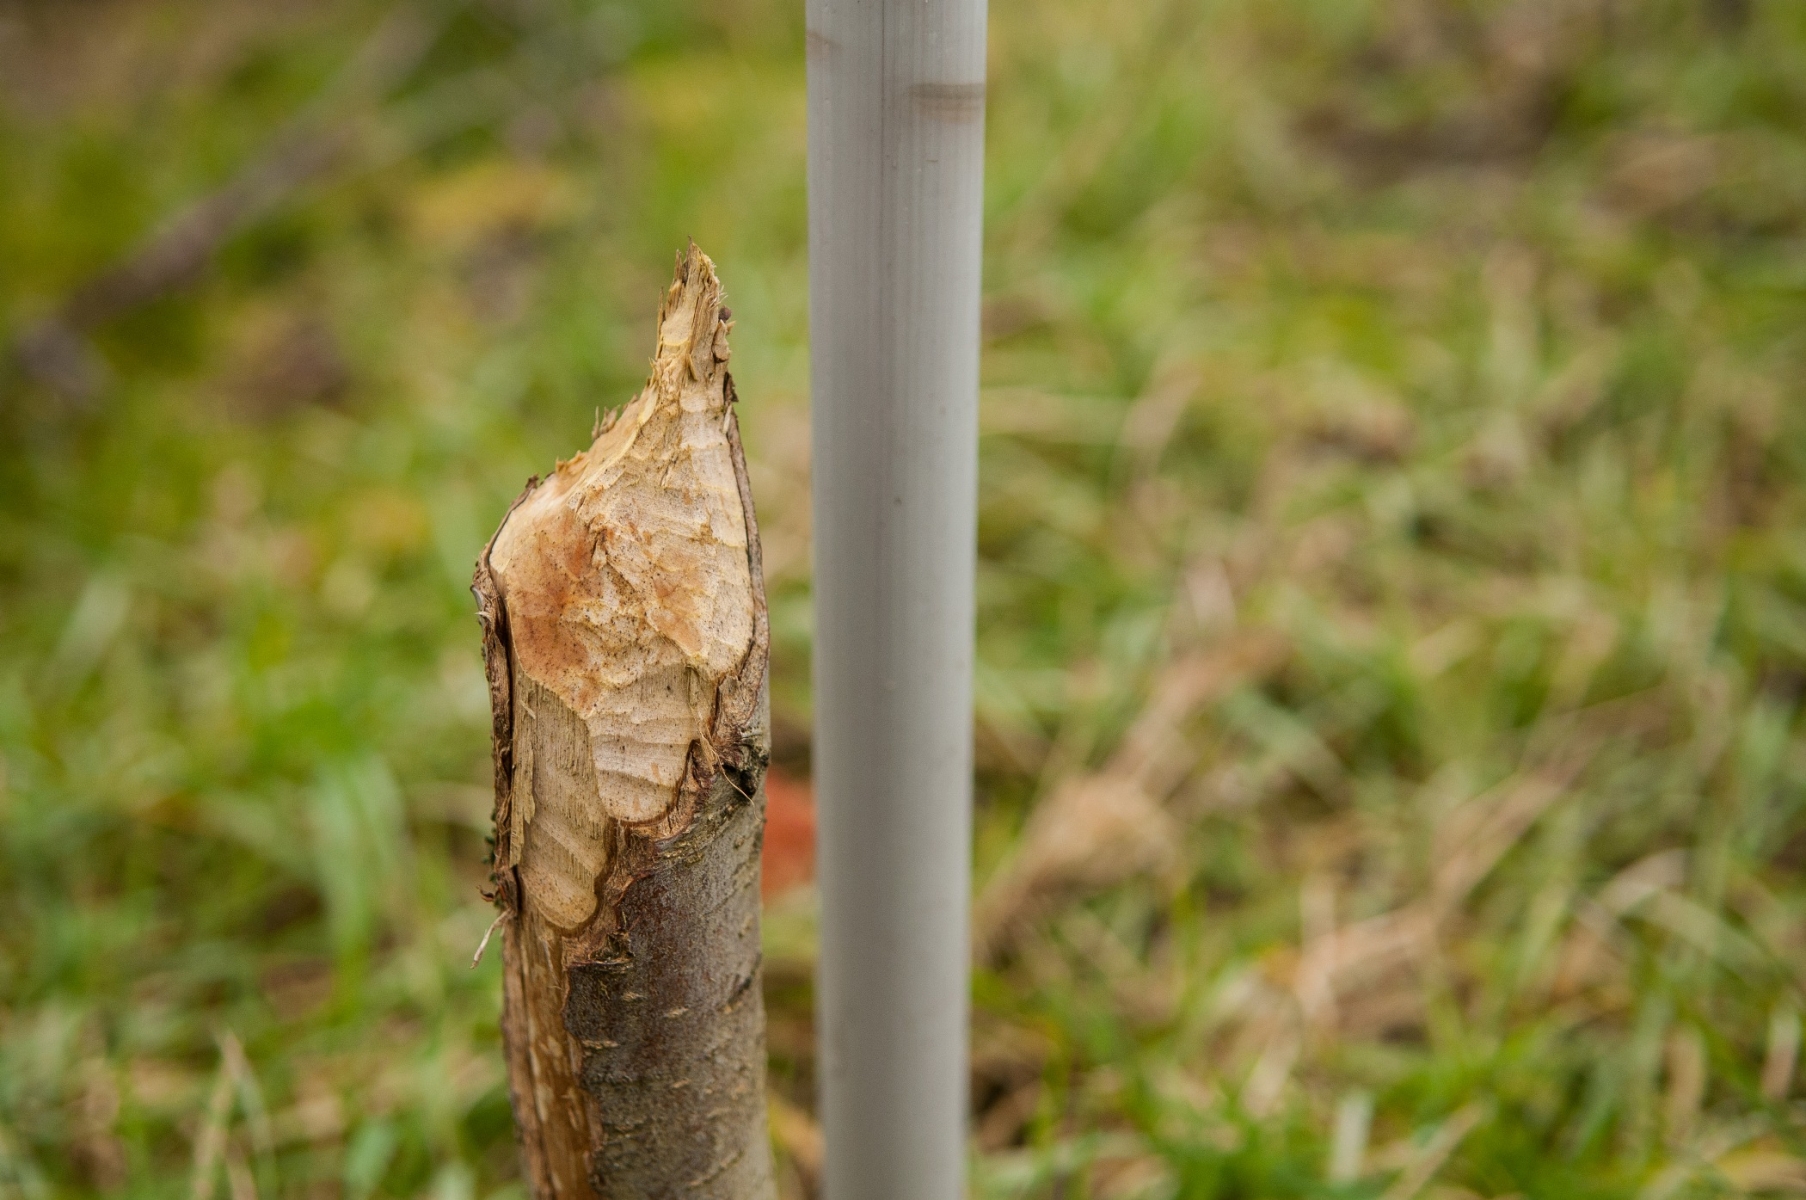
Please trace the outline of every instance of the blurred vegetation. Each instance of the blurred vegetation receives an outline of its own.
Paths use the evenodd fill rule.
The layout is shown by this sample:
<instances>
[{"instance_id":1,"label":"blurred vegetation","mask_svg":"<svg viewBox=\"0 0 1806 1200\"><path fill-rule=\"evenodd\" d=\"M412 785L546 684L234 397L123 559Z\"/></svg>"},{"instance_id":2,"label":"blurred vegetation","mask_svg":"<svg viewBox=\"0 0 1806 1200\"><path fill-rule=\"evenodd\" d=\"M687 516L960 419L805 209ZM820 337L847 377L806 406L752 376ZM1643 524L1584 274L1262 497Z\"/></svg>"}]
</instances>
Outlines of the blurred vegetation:
<instances>
[{"instance_id":1,"label":"blurred vegetation","mask_svg":"<svg viewBox=\"0 0 1806 1200\"><path fill-rule=\"evenodd\" d=\"M991 55L980 616L980 785L973 1179L979 1197L1682 1197L1806 1192L1806 1104L1796 1073L1806 972L1806 413L1806 8L1786 0L994 0ZM692 234L719 262L737 317L736 362L774 604L780 765L806 772L808 712L806 253L801 5L761 1L424 0L420 5L11 0L0 23L0 593L0 1196L518 1196L496 1027L497 963L467 964L491 916L477 895L488 803L486 702L467 587L471 559L523 479L582 444L594 415L637 389L671 252ZM776 901L767 932L777 1136L790 1195L811 1189L808 890Z\"/></svg>"}]
</instances>

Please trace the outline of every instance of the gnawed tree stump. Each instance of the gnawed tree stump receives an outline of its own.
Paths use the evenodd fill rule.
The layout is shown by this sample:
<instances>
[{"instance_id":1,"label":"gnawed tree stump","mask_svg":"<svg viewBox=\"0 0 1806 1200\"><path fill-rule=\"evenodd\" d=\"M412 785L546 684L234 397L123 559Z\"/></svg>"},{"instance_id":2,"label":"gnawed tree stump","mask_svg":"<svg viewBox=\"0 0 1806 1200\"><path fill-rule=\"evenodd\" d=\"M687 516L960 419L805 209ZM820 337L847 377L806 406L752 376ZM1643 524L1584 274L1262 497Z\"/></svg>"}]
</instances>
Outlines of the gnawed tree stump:
<instances>
[{"instance_id":1,"label":"gnawed tree stump","mask_svg":"<svg viewBox=\"0 0 1806 1200\"><path fill-rule=\"evenodd\" d=\"M765 1200L773 1191L764 1102L765 1058L759 934L759 860L768 741L767 666L769 639L756 528L727 369L730 320L711 261L692 244L662 305L652 374L641 395L598 427L593 444L521 494L479 560L475 579L493 709L495 776L495 898L505 914L503 1034L525 1172L536 1198L712 1197Z\"/></svg>"}]
</instances>

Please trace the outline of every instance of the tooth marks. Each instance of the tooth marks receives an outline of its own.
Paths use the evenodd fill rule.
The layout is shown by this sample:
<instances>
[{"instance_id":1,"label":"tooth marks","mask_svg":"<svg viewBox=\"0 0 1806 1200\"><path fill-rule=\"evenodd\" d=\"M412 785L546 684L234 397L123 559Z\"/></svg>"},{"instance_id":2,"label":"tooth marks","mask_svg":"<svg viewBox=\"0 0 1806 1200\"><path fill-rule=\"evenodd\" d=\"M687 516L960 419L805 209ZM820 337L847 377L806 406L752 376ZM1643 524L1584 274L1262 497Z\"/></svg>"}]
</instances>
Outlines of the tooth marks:
<instances>
[{"instance_id":1,"label":"tooth marks","mask_svg":"<svg viewBox=\"0 0 1806 1200\"><path fill-rule=\"evenodd\" d=\"M567 837L591 836L603 819L660 829L687 820L682 800L693 760L711 767L721 759L709 741L722 681L739 667L753 643L755 617L746 512L729 439L726 323L720 316L720 288L710 264L699 253L686 263L661 312L658 345L647 386L584 450L565 462L509 515L489 554L509 620L517 673L575 716L587 744L586 793L568 782L539 786L539 771L521 805L523 885L530 896L540 890L560 911L552 923L567 928L594 913L594 857L561 850ZM575 749L560 739L532 750L546 761L564 761ZM548 822L557 832L536 839L532 826ZM542 844L547 859L532 862Z\"/></svg>"}]
</instances>

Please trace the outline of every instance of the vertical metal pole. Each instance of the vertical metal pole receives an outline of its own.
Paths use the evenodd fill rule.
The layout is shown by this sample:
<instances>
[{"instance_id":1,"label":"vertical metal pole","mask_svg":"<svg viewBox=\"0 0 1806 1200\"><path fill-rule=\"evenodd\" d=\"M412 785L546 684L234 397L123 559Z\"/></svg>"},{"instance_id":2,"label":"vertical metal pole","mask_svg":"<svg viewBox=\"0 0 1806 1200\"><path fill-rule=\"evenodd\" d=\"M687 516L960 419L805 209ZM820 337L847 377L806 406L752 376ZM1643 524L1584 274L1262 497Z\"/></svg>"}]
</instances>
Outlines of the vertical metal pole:
<instances>
[{"instance_id":1,"label":"vertical metal pole","mask_svg":"<svg viewBox=\"0 0 1806 1200\"><path fill-rule=\"evenodd\" d=\"M828 1200L953 1200L963 1194L967 1079L972 652L986 0L807 0L815 597L815 777L818 796L822 935L817 1011Z\"/></svg>"}]
</instances>

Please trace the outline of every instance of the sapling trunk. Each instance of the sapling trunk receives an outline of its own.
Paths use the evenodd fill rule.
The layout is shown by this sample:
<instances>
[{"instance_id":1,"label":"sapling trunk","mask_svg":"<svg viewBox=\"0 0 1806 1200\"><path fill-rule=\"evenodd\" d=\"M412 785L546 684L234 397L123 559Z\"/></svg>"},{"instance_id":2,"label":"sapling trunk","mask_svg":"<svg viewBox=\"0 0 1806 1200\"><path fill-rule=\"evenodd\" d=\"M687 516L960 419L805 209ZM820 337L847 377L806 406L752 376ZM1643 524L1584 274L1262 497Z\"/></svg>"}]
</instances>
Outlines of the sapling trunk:
<instances>
[{"instance_id":1,"label":"sapling trunk","mask_svg":"<svg viewBox=\"0 0 1806 1200\"><path fill-rule=\"evenodd\" d=\"M475 579L494 717L495 895L505 917L503 1036L525 1174L536 1200L681 1196L765 1200L773 1191L764 1102L764 1022L760 981L759 860L768 736L766 673L769 639L754 516L734 412L726 339L731 323L711 261L692 244L662 305L652 375L639 397L597 427L593 444L519 497L479 560Z\"/></svg>"}]
</instances>

